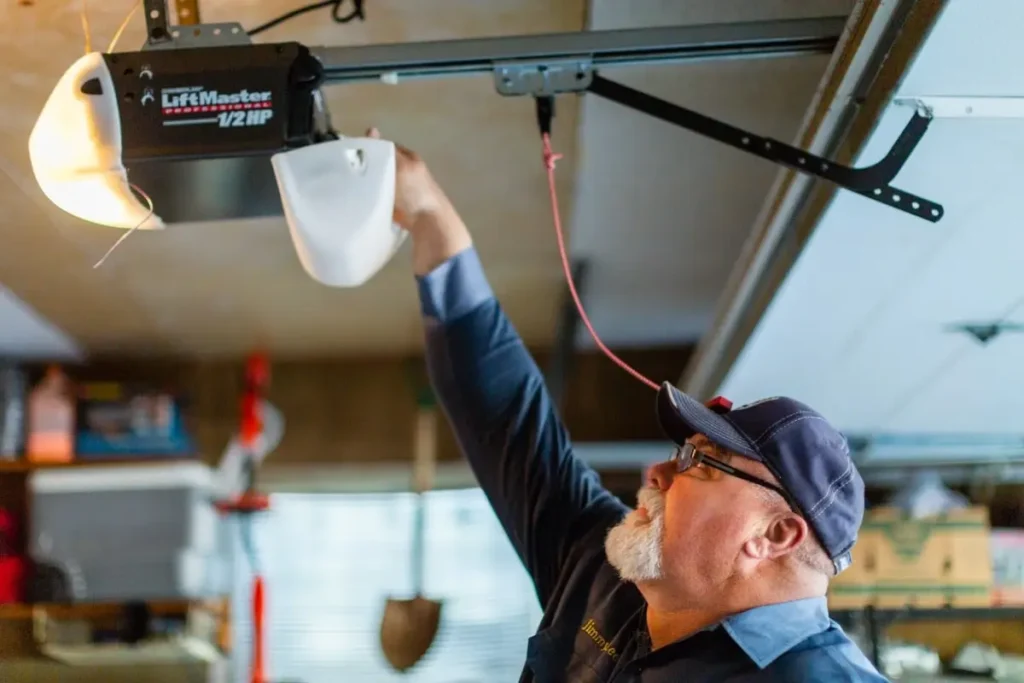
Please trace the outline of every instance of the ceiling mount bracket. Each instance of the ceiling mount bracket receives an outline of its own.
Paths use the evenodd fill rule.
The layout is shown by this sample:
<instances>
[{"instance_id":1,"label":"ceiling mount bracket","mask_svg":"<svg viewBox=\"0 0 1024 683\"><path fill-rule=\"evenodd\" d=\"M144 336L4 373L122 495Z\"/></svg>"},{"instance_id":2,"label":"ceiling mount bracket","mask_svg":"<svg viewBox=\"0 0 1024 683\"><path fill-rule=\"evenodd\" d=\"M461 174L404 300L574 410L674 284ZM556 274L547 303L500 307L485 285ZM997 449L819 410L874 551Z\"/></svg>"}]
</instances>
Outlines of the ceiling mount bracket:
<instances>
[{"instance_id":1,"label":"ceiling mount bracket","mask_svg":"<svg viewBox=\"0 0 1024 683\"><path fill-rule=\"evenodd\" d=\"M1024 119L1024 97L1014 96L903 96L893 100L894 104L914 108L919 111L926 111L931 118L941 119L947 118L958 119Z\"/></svg>"},{"instance_id":2,"label":"ceiling mount bracket","mask_svg":"<svg viewBox=\"0 0 1024 683\"><path fill-rule=\"evenodd\" d=\"M827 180L843 188L931 222L938 222L945 213L941 205L888 185L903 166L929 126L931 117L917 110L889 151L878 163L862 168L854 168L835 163L774 139L762 137L693 111L601 77L594 75L586 91L780 165Z\"/></svg>"},{"instance_id":3,"label":"ceiling mount bracket","mask_svg":"<svg viewBox=\"0 0 1024 683\"><path fill-rule=\"evenodd\" d=\"M494 69L494 81L497 92L504 96L515 96L530 95L540 97L575 92L584 92L590 85L594 76L591 57L587 56L554 60L546 60L542 62L525 60L496 63Z\"/></svg>"},{"instance_id":4,"label":"ceiling mount bracket","mask_svg":"<svg viewBox=\"0 0 1024 683\"><path fill-rule=\"evenodd\" d=\"M252 40L239 22L225 22L171 27L169 39L155 44L148 42L144 45L143 50L172 50L229 46L252 45Z\"/></svg>"},{"instance_id":5,"label":"ceiling mount bracket","mask_svg":"<svg viewBox=\"0 0 1024 683\"><path fill-rule=\"evenodd\" d=\"M144 0L144 7L147 31L147 38L142 50L171 50L192 48L243 45L251 45L251 39L239 22L229 22L205 24L199 23L199 10L197 0L174 0L179 23L175 25L170 25L167 0Z\"/></svg>"},{"instance_id":6,"label":"ceiling mount bracket","mask_svg":"<svg viewBox=\"0 0 1024 683\"><path fill-rule=\"evenodd\" d=\"M144 0L143 5L147 31L146 47L152 47L172 41L169 28L168 7L166 0Z\"/></svg>"},{"instance_id":7,"label":"ceiling mount bracket","mask_svg":"<svg viewBox=\"0 0 1024 683\"><path fill-rule=\"evenodd\" d=\"M1005 333L1024 333L1024 323L1011 322L1004 319L985 322L963 322L949 325L945 327L945 331L966 334L984 347Z\"/></svg>"}]
</instances>

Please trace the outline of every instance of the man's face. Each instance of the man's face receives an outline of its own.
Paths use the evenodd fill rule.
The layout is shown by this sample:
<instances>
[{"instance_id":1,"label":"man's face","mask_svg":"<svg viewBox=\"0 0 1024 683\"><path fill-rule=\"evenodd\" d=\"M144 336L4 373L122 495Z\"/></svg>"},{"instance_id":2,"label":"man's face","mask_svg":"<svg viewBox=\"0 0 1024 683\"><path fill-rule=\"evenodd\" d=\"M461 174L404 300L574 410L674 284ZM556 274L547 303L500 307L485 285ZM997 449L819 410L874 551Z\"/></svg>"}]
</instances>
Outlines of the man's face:
<instances>
[{"instance_id":1,"label":"man's face","mask_svg":"<svg viewBox=\"0 0 1024 683\"><path fill-rule=\"evenodd\" d=\"M716 592L726 589L730 581L739 576L747 569L741 558L743 544L762 530L758 527L767 509L764 497L755 485L710 467L698 465L683 473L677 473L675 463L665 462L650 469L647 485L638 491L638 507L607 535L605 546L608 559L624 580L643 585L671 584L673 594L688 605L696 607L704 600L714 600ZM763 465L717 449L700 434L689 441L703 453L760 477L770 477Z\"/></svg>"}]
</instances>

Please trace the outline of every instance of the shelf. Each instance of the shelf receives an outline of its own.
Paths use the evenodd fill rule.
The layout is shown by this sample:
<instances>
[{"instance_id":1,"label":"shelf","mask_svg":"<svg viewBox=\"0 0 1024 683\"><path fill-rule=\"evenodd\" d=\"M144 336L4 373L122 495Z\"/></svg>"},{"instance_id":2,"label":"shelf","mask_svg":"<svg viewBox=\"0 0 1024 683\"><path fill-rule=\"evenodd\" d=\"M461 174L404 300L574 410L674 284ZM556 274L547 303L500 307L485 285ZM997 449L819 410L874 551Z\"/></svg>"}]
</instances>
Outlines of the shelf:
<instances>
[{"instance_id":1,"label":"shelf","mask_svg":"<svg viewBox=\"0 0 1024 683\"><path fill-rule=\"evenodd\" d=\"M1024 606L991 606L989 607L979 607L911 608L873 608L872 613L875 618L886 623L896 621L951 621L1024 620ZM869 614L867 607L856 609L830 609L830 616L840 623Z\"/></svg>"},{"instance_id":2,"label":"shelf","mask_svg":"<svg viewBox=\"0 0 1024 683\"><path fill-rule=\"evenodd\" d=\"M197 456L120 456L107 459L99 459L75 460L68 462L34 462L23 460L10 461L0 460L0 474L7 473L24 473L41 470L88 468L103 467L146 466L150 465L171 464L186 462L202 462Z\"/></svg>"},{"instance_id":3,"label":"shelf","mask_svg":"<svg viewBox=\"0 0 1024 683\"><path fill-rule=\"evenodd\" d=\"M109 667L114 666L121 667L163 665L178 665L196 662L214 663L223 660L223 654L212 644L196 638L183 637L150 640L131 645L123 643L110 643L68 646L42 646L41 651L47 657L68 666Z\"/></svg>"},{"instance_id":4,"label":"shelf","mask_svg":"<svg viewBox=\"0 0 1024 683\"><path fill-rule=\"evenodd\" d=\"M42 610L47 616L58 619L94 619L117 618L123 612L124 603L34 604L20 604L0 604L0 621L9 620L31 620L36 609ZM206 600L168 600L146 602L153 616L167 616L187 613L190 608L205 608L220 613L226 608L226 599L210 599Z\"/></svg>"}]
</instances>

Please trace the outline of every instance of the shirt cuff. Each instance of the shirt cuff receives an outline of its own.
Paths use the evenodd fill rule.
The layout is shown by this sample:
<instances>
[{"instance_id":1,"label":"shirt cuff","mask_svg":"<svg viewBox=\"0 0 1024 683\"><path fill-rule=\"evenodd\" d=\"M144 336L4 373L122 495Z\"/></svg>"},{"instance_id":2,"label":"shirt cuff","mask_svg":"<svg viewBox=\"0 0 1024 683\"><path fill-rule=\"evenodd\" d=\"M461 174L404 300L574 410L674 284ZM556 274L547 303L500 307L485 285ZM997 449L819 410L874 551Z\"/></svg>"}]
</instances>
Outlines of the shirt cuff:
<instances>
[{"instance_id":1,"label":"shirt cuff","mask_svg":"<svg viewBox=\"0 0 1024 683\"><path fill-rule=\"evenodd\" d=\"M453 256L426 275L417 278L422 315L433 318L443 323L454 320L471 311L494 296L475 248L471 246Z\"/></svg>"}]
</instances>

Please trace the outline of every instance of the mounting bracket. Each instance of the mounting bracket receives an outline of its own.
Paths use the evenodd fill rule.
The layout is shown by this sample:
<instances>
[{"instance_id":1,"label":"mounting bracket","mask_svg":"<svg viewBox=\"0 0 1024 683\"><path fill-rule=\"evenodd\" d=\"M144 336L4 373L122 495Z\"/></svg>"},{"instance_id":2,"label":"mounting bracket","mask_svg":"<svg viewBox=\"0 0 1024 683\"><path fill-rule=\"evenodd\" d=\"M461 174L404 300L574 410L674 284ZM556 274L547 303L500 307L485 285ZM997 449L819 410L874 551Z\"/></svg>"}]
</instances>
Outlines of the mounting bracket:
<instances>
[{"instance_id":1,"label":"mounting bracket","mask_svg":"<svg viewBox=\"0 0 1024 683\"><path fill-rule=\"evenodd\" d=\"M155 44L148 42L143 46L143 50L171 50L228 46L243 46L252 44L251 39L242 26L236 22L202 24L183 26L172 26L169 30L170 38Z\"/></svg>"},{"instance_id":2,"label":"mounting bracket","mask_svg":"<svg viewBox=\"0 0 1024 683\"><path fill-rule=\"evenodd\" d=\"M550 96L564 93L585 91L590 85L594 76L591 57L586 56L555 60L541 62L530 60L512 61L496 63L494 69L495 88L500 95L507 96L531 95L536 96Z\"/></svg>"},{"instance_id":3,"label":"mounting bracket","mask_svg":"<svg viewBox=\"0 0 1024 683\"><path fill-rule=\"evenodd\" d=\"M962 97L952 96L911 96L899 96L893 100L894 104L912 107L926 112L935 119L951 118L996 119L1024 119L1024 97L1010 96L977 97L973 96Z\"/></svg>"},{"instance_id":4,"label":"mounting bracket","mask_svg":"<svg viewBox=\"0 0 1024 683\"><path fill-rule=\"evenodd\" d=\"M251 39L239 22L230 22L203 24L199 23L198 4L193 0L175 0L180 22L179 26L170 26L167 0L144 0L144 7L147 30L147 39L141 49L146 50L167 50L238 45L251 45Z\"/></svg>"},{"instance_id":5,"label":"mounting bracket","mask_svg":"<svg viewBox=\"0 0 1024 683\"><path fill-rule=\"evenodd\" d=\"M967 334L983 346L1005 333L1024 333L1024 323L1010 322L1000 319L987 322L964 322L952 324L945 326L944 331Z\"/></svg>"},{"instance_id":6,"label":"mounting bracket","mask_svg":"<svg viewBox=\"0 0 1024 683\"><path fill-rule=\"evenodd\" d=\"M931 222L938 222L944 214L943 207L939 204L888 185L903 166L929 126L932 117L917 109L889 151L880 161L868 167L854 168L835 163L774 139L760 136L599 76L594 75L586 91L783 166L827 180L843 188Z\"/></svg>"},{"instance_id":7,"label":"mounting bracket","mask_svg":"<svg viewBox=\"0 0 1024 683\"><path fill-rule=\"evenodd\" d=\"M143 5L147 30L147 47L153 47L171 41L169 27L168 8L166 0L144 0Z\"/></svg>"}]
</instances>

